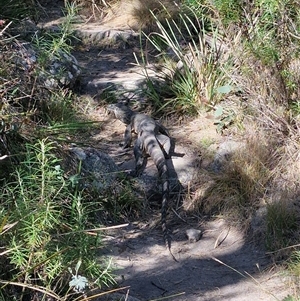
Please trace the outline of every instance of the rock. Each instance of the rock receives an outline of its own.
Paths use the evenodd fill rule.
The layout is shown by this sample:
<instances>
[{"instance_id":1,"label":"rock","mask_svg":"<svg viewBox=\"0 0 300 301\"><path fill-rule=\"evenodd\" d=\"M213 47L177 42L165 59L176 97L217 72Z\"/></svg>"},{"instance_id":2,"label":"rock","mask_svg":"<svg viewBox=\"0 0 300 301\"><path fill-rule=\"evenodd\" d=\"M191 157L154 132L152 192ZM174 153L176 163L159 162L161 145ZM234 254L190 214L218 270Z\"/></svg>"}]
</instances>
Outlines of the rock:
<instances>
[{"instance_id":1,"label":"rock","mask_svg":"<svg viewBox=\"0 0 300 301\"><path fill-rule=\"evenodd\" d=\"M37 56L36 51L32 48L31 43L18 41L18 43L13 43L14 61L15 63L18 68L27 72L29 72L33 70L36 66L37 60Z\"/></svg>"},{"instance_id":2,"label":"rock","mask_svg":"<svg viewBox=\"0 0 300 301\"><path fill-rule=\"evenodd\" d=\"M50 58L48 63L45 65L43 70L39 73L40 81L43 82L44 86L49 89L56 89L62 87L74 87L75 82L77 81L80 74L80 69L78 63L76 59L73 55L62 52L59 52L51 58Z\"/></svg>"},{"instance_id":3,"label":"rock","mask_svg":"<svg viewBox=\"0 0 300 301\"><path fill-rule=\"evenodd\" d=\"M117 177L119 173L119 169L113 160L110 156L93 148L86 148L86 149L75 147L70 149L70 151L76 158L82 162L80 174L81 180L83 186L97 191L100 193L111 188L115 184Z\"/></svg>"},{"instance_id":4,"label":"rock","mask_svg":"<svg viewBox=\"0 0 300 301\"><path fill-rule=\"evenodd\" d=\"M98 28L89 28L89 24L83 25L81 24L80 28L75 31L75 35L80 39L84 41L84 43L89 44L93 44L106 46L113 45L119 45L119 47L124 48L129 43L138 39L138 33L131 30L116 30L111 28L107 28L99 26Z\"/></svg>"},{"instance_id":5,"label":"rock","mask_svg":"<svg viewBox=\"0 0 300 301\"><path fill-rule=\"evenodd\" d=\"M186 230L186 234L190 243L195 242L197 242L202 236L202 231L200 230L195 229L191 228Z\"/></svg>"},{"instance_id":6,"label":"rock","mask_svg":"<svg viewBox=\"0 0 300 301\"><path fill-rule=\"evenodd\" d=\"M225 163L229 161L232 154L239 149L240 149L245 146L245 144L241 142L237 142L232 140L228 140L220 144L218 149L214 157L214 159L210 166L210 168L213 172L217 173L221 172L224 166Z\"/></svg>"},{"instance_id":7,"label":"rock","mask_svg":"<svg viewBox=\"0 0 300 301\"><path fill-rule=\"evenodd\" d=\"M17 40L22 40L31 41L34 35L38 34L41 30L36 24L36 23L28 17L13 23L11 27L8 28L10 35L15 36L19 39Z\"/></svg>"},{"instance_id":8,"label":"rock","mask_svg":"<svg viewBox=\"0 0 300 301\"><path fill-rule=\"evenodd\" d=\"M38 59L41 55L45 55L41 49L39 54L39 51L34 49L30 42L26 42L18 41L18 43L14 43L12 48L14 55L13 55L16 66L21 70L26 72L37 71L39 83L44 86L48 89L55 89L63 87L73 87L75 83L78 79L80 74L80 69L77 61L75 57L70 54L60 52L53 56L49 58L46 64L41 66Z\"/></svg>"}]
</instances>

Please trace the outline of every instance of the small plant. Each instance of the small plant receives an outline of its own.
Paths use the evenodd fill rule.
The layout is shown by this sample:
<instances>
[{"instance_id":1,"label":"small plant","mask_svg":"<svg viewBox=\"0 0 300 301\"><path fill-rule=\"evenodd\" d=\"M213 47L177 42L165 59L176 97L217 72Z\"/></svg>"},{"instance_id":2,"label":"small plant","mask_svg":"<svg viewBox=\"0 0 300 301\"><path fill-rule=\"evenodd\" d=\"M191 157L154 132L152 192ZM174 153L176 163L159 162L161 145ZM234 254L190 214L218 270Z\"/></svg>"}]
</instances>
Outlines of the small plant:
<instances>
[{"instance_id":1,"label":"small plant","mask_svg":"<svg viewBox=\"0 0 300 301\"><path fill-rule=\"evenodd\" d=\"M97 261L96 252L101 246L100 238L96 235L91 235L85 230L93 228L92 219L92 214L95 210L95 204L83 202L81 193L77 188L73 189L65 177L58 158L55 154L56 150L55 144L44 139L33 145L26 145L27 152L24 160L14 174L16 182L8 182L3 189L2 197L4 210L1 211L0 219L3 229L9 227L9 231L1 231L1 243L7 251L0 257L0 261L8 260L11 266L7 281L18 282L24 289L22 294L29 290L36 284L44 287L43 292L53 292L59 297L69 293L65 286L69 279L67 275L67 268L80 260L83 273L97 285L108 285L114 282L110 270L110 264L106 267L104 262ZM1 277L7 273L4 269L0 269ZM4 292L5 284L0 289ZM2 279L2 283L7 283Z\"/></svg>"},{"instance_id":2,"label":"small plant","mask_svg":"<svg viewBox=\"0 0 300 301\"><path fill-rule=\"evenodd\" d=\"M10 154L23 153L22 147L24 143L32 140L45 130L48 137L52 128L57 134L59 125L61 132L66 132L66 124L69 123L69 129L79 128L78 123L78 118L75 125L74 109L71 106L71 99L75 98L69 91L53 91L53 93L49 93L45 91L45 87L40 85L35 73L31 68L34 66L34 71L44 69L43 63L47 62L52 58L70 52L71 47L72 29L72 21L77 10L74 3L68 6L68 11L61 32L57 33L47 34L39 39L36 37L36 45L39 49L41 54L39 63L42 65L37 66L35 59L36 55L29 50L16 38L5 39L5 35L0 35L1 53L2 63L0 69L0 86L1 96L0 117L1 121L0 132L1 137L0 148L1 154ZM14 154L5 161L7 168L9 163L15 163L16 157ZM8 1L6 5L20 5L19 1ZM4 171L9 169L3 167L1 174L5 175ZM65 123L64 129L60 128L62 123ZM72 123L69 119L73 117Z\"/></svg>"},{"instance_id":3,"label":"small plant","mask_svg":"<svg viewBox=\"0 0 300 301\"><path fill-rule=\"evenodd\" d=\"M218 0L214 1L214 4L217 9L221 19L225 25L229 25L230 23L239 22L242 14L242 6L239 0Z\"/></svg>"},{"instance_id":4,"label":"small plant","mask_svg":"<svg viewBox=\"0 0 300 301\"><path fill-rule=\"evenodd\" d=\"M235 112L232 110L224 110L222 106L217 106L214 114L215 120L214 124L217 126L217 132L221 133L233 123L235 122L236 116Z\"/></svg>"},{"instance_id":5,"label":"small plant","mask_svg":"<svg viewBox=\"0 0 300 301\"><path fill-rule=\"evenodd\" d=\"M292 240L293 235L292 234L296 229L297 224L296 219L296 215L294 211L288 207L289 206L283 202L285 201L277 201L267 205L266 226L266 245L269 250L274 251L288 246Z\"/></svg>"},{"instance_id":6,"label":"small plant","mask_svg":"<svg viewBox=\"0 0 300 301\"><path fill-rule=\"evenodd\" d=\"M300 114L300 101L294 101L294 103L293 101L291 105L290 105L292 112L295 116L299 116Z\"/></svg>"},{"instance_id":7,"label":"small plant","mask_svg":"<svg viewBox=\"0 0 300 301\"><path fill-rule=\"evenodd\" d=\"M78 261L75 268L75 276L73 273L71 268L68 269L72 276L72 280L69 283L69 287L73 288L78 292L84 292L84 291L88 286L88 281L86 277L77 274L81 264L81 261Z\"/></svg>"},{"instance_id":8,"label":"small plant","mask_svg":"<svg viewBox=\"0 0 300 301\"><path fill-rule=\"evenodd\" d=\"M221 57L221 46L218 41L218 31L208 32L205 29L207 20L203 19L199 22L195 21L195 16L190 17L188 14L181 14L179 20L180 21L168 20L164 26L157 18L156 21L159 32L146 35L148 40L162 56L164 65L162 69L161 81L165 81L168 87L165 101L159 100L159 109L168 108L174 111L196 115L204 106L214 107L223 97L222 87L231 86L230 71L231 67L229 58L224 62ZM172 60L178 61L178 65L170 64L170 57L169 53L172 53ZM151 81L151 77L146 77ZM155 101L156 106L158 101Z\"/></svg>"},{"instance_id":9,"label":"small plant","mask_svg":"<svg viewBox=\"0 0 300 301\"><path fill-rule=\"evenodd\" d=\"M44 35L40 36L35 35L33 42L39 53L39 59L38 59L40 66L46 66L50 59L59 58L65 53L69 55L72 48L71 40L75 38L73 34L73 21L77 13L77 8L75 2L70 3L72 4L67 3L66 10L67 11L65 15L64 22L61 24L60 29L57 33L53 32L49 33L47 31Z\"/></svg>"}]
</instances>

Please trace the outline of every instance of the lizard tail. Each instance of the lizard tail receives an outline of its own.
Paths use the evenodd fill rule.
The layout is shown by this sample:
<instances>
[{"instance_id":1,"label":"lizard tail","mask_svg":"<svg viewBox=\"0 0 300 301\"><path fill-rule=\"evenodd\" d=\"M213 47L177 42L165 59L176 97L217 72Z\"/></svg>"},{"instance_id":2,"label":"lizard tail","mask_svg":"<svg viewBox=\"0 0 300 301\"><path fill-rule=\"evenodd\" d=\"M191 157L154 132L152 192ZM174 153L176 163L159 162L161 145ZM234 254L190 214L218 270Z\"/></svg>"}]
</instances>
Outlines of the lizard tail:
<instances>
[{"instance_id":1,"label":"lizard tail","mask_svg":"<svg viewBox=\"0 0 300 301\"><path fill-rule=\"evenodd\" d=\"M167 224L166 220L167 216L168 198L167 200L166 195L163 191L162 203L161 208L161 221L163 236L163 238L167 248L170 250L171 246L171 239L168 227L167 228Z\"/></svg>"},{"instance_id":2,"label":"lizard tail","mask_svg":"<svg viewBox=\"0 0 300 301\"><path fill-rule=\"evenodd\" d=\"M162 227L163 237L166 247L174 260L178 263L178 261L173 254L171 250L171 236L168 229L166 220L167 218L167 213L169 197L169 185L168 172L166 164L164 164L164 165L161 169L161 176L160 174L162 181L162 191L163 195L162 195L161 216L161 221Z\"/></svg>"},{"instance_id":3,"label":"lizard tail","mask_svg":"<svg viewBox=\"0 0 300 301\"><path fill-rule=\"evenodd\" d=\"M151 150L150 148L147 150L150 155L152 158L158 170L159 176L161 180L162 184L162 193L161 216L161 220L163 236L164 241L166 246L169 251L169 252L174 260L177 261L171 251L171 238L167 224L166 220L167 216L168 205L169 197L169 176L167 164L163 153L157 142L158 141L154 141L156 142L158 147L153 147Z\"/></svg>"}]
</instances>

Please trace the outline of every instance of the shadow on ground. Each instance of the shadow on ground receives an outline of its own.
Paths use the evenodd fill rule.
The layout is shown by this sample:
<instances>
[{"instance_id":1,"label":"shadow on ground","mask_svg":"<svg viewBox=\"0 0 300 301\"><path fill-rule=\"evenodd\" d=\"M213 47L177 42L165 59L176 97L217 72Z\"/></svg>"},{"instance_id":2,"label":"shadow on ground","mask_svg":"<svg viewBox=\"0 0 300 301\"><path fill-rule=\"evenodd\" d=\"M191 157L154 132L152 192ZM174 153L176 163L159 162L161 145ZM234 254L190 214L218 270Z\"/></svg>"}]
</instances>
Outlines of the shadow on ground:
<instances>
[{"instance_id":1,"label":"shadow on ground","mask_svg":"<svg viewBox=\"0 0 300 301\"><path fill-rule=\"evenodd\" d=\"M245 241L242 234L236 229L228 227L222 219L207 222L203 227L204 233L202 239L195 243L189 243L184 235L188 226L177 220L176 227L172 225L174 231L172 249L178 262L174 261L162 243L162 237L158 230L145 230L145 225L140 229L132 224L127 230L120 231L116 238L109 241L109 253L112 257L116 267L120 285L130 286L130 295L143 300L154 300L164 297L173 296L172 300L259 300L280 300L287 295L283 278L278 274L269 270L270 260L261 248L250 242Z\"/></svg>"}]
</instances>

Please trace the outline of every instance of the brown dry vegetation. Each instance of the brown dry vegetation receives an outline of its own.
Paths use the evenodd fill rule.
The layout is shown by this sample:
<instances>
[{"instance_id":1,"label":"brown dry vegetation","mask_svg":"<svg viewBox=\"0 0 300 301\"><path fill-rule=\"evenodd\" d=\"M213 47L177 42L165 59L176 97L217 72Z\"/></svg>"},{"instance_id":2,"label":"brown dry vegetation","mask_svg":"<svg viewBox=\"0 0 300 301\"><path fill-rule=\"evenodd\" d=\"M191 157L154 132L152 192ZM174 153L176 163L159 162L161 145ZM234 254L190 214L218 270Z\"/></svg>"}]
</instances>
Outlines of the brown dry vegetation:
<instances>
[{"instance_id":1,"label":"brown dry vegetation","mask_svg":"<svg viewBox=\"0 0 300 301\"><path fill-rule=\"evenodd\" d=\"M130 28L134 30L144 30L148 32L156 28L156 24L153 16L150 11L161 21L167 19L176 18L176 16L179 12L179 4L175 1L165 0L161 1L157 0L150 1L144 0L139 0L117 1L119 0L108 1L98 0L91 3L84 1L78 1L78 6L83 14L88 15L92 15L94 19L98 20L106 24L110 24L115 28L121 29L124 28Z\"/></svg>"}]
</instances>

